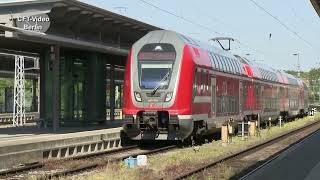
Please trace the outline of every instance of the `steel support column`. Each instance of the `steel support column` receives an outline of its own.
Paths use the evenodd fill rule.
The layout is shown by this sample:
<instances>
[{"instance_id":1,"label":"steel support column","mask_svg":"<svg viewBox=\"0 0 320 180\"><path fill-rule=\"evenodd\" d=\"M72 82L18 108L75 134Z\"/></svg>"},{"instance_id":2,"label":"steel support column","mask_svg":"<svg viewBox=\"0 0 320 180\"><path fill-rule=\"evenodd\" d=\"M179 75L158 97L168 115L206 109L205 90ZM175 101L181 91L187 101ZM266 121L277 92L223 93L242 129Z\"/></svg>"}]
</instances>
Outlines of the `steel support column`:
<instances>
[{"instance_id":1,"label":"steel support column","mask_svg":"<svg viewBox=\"0 0 320 180\"><path fill-rule=\"evenodd\" d=\"M37 104L38 106L37 97L37 79L32 79L32 107L31 111L35 112L36 110L37 112Z\"/></svg>"},{"instance_id":2,"label":"steel support column","mask_svg":"<svg viewBox=\"0 0 320 180\"><path fill-rule=\"evenodd\" d=\"M110 67L110 119L111 121L115 120L115 115L114 117L115 109L115 75L114 64L111 64Z\"/></svg>"},{"instance_id":3,"label":"steel support column","mask_svg":"<svg viewBox=\"0 0 320 180\"><path fill-rule=\"evenodd\" d=\"M39 63L40 65L40 74L38 79L39 81L39 87L40 91L39 98L39 107L40 119L45 120L46 116L45 114L46 112L45 101L46 103L46 83L45 79L46 75L45 74L47 70L50 67L46 66L46 59L49 52L47 51L45 51L41 56Z\"/></svg>"},{"instance_id":4,"label":"steel support column","mask_svg":"<svg viewBox=\"0 0 320 180\"><path fill-rule=\"evenodd\" d=\"M52 120L53 130L56 131L59 129L60 113L60 47L56 45L51 47L51 59L53 63L53 77L52 100Z\"/></svg>"}]
</instances>

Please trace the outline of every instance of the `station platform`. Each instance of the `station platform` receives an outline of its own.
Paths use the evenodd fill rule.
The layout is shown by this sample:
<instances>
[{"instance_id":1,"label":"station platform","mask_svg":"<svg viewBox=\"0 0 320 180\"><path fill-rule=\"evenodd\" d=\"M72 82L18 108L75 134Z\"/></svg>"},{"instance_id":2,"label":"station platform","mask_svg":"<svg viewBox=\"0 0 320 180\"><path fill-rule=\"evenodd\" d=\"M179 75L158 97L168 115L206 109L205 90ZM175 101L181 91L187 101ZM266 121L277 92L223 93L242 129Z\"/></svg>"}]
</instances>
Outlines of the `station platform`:
<instances>
[{"instance_id":1,"label":"station platform","mask_svg":"<svg viewBox=\"0 0 320 180\"><path fill-rule=\"evenodd\" d=\"M310 180L320 180L320 156L318 155L320 151L320 131L319 131L313 135L305 140L282 153L274 160L269 163L265 166L259 169L242 180L257 180L255 179L264 180L270 180L268 179L277 180L289 179L292 180L303 180L301 179Z\"/></svg>"},{"instance_id":2,"label":"station platform","mask_svg":"<svg viewBox=\"0 0 320 180\"><path fill-rule=\"evenodd\" d=\"M87 154L108 151L121 148L121 141L120 134L122 121L116 120L118 121L109 122L104 125L86 128L62 128L58 131L54 132L49 129L40 129L32 124L28 124L24 127L20 127L0 126L0 170L35 162L41 162L48 159L61 158L67 158Z\"/></svg>"}]
</instances>

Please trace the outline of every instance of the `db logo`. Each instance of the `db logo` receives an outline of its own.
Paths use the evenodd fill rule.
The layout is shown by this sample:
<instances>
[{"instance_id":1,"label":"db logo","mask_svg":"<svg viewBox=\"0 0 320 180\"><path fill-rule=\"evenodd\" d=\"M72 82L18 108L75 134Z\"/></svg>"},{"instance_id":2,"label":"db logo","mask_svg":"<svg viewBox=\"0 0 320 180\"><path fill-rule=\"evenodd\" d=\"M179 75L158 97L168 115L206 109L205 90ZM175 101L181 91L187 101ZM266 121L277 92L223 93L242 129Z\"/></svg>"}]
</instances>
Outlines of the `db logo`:
<instances>
[{"instance_id":1,"label":"db logo","mask_svg":"<svg viewBox=\"0 0 320 180\"><path fill-rule=\"evenodd\" d=\"M154 103L150 103L149 106L149 108L155 108L156 106L156 104Z\"/></svg>"}]
</instances>

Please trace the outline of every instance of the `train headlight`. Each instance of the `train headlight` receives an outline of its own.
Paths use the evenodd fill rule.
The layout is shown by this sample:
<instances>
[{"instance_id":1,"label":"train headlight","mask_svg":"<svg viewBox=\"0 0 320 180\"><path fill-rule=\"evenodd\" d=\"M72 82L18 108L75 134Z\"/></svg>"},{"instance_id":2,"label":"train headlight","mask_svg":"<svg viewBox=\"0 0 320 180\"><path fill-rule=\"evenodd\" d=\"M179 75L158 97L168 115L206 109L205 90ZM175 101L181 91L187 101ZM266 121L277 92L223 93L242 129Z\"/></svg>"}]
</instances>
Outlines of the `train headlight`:
<instances>
[{"instance_id":1,"label":"train headlight","mask_svg":"<svg viewBox=\"0 0 320 180\"><path fill-rule=\"evenodd\" d=\"M134 94L136 101L141 102L142 102L141 94L137 92L134 92Z\"/></svg>"},{"instance_id":2,"label":"train headlight","mask_svg":"<svg viewBox=\"0 0 320 180\"><path fill-rule=\"evenodd\" d=\"M167 93L165 98L165 102L167 102L171 101L173 94L174 93L171 92Z\"/></svg>"}]
</instances>

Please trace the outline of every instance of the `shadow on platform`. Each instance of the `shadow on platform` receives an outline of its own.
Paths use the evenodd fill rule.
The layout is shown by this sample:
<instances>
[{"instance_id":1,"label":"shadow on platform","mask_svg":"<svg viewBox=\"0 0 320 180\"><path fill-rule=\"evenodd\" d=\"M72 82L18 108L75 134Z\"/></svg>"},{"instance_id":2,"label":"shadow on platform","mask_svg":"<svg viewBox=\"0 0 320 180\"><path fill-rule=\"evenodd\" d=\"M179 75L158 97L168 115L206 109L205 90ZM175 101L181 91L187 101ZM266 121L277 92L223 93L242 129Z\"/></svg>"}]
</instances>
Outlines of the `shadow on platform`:
<instances>
[{"instance_id":1,"label":"shadow on platform","mask_svg":"<svg viewBox=\"0 0 320 180\"><path fill-rule=\"evenodd\" d=\"M85 127L62 127L58 129L60 130L54 131L51 127L45 128L41 128L37 127L36 123L29 123L22 127L12 127L12 125L1 125L0 128L0 141L5 139L9 139L15 137L23 137L35 135L56 134L61 134L72 133L88 131L101 130L106 129L117 128L122 126L122 120L117 120L113 121L106 121L106 123L99 125L93 125Z\"/></svg>"}]
</instances>

